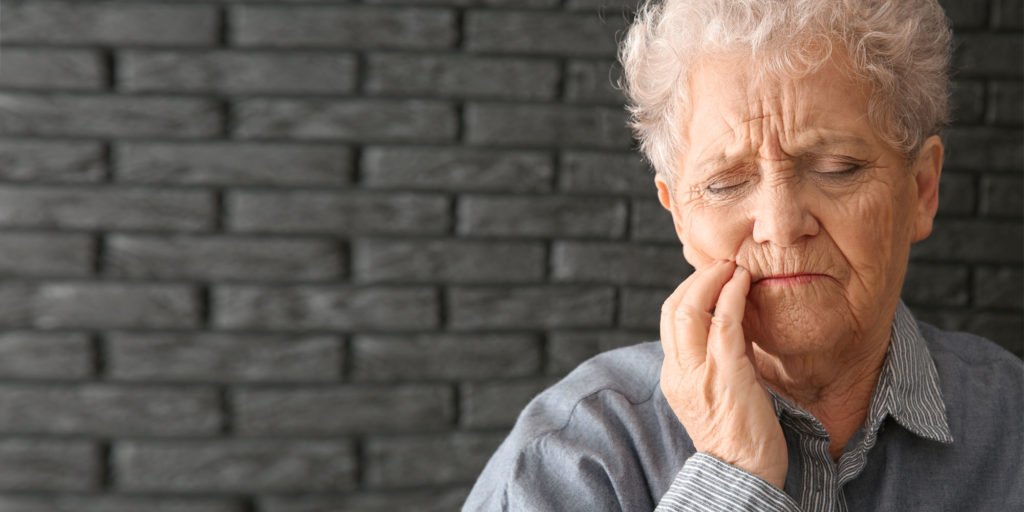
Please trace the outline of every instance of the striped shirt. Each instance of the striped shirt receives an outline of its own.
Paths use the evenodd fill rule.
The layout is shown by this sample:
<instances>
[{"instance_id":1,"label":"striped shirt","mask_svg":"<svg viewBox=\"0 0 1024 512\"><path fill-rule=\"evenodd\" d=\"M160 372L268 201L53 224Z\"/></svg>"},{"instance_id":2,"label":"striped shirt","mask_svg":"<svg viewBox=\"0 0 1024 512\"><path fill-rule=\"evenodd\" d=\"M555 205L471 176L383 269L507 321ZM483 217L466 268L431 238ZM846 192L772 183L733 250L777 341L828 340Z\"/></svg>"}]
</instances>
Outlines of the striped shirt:
<instances>
[{"instance_id":1,"label":"striped shirt","mask_svg":"<svg viewBox=\"0 0 1024 512\"><path fill-rule=\"evenodd\" d=\"M894 319L887 356L874 390L865 422L845 447L837 464L830 458L826 428L813 416L776 393L770 393L787 441L789 464L784 490L708 454L697 452L660 391L661 344L649 343L609 352L592 359L533 400L479 478L462 510L560 511L585 510L660 511L727 510L764 511L955 510L1024 510L1024 364L988 340L961 333L948 333L918 322L901 302Z\"/></svg>"}]
</instances>

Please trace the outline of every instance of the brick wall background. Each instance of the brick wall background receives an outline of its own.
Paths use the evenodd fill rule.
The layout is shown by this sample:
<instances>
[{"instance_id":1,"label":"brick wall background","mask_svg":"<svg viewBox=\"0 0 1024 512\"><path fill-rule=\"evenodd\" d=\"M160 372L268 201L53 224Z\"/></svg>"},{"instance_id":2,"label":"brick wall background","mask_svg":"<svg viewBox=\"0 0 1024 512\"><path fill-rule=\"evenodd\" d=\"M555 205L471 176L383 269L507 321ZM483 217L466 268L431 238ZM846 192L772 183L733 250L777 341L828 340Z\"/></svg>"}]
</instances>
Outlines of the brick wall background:
<instances>
[{"instance_id":1,"label":"brick wall background","mask_svg":"<svg viewBox=\"0 0 1024 512\"><path fill-rule=\"evenodd\" d=\"M0 510L22 512L284 512L453 510L529 397L599 350L656 338L659 304L687 271L667 215L657 205L650 175L632 148L619 93L610 86L616 33L624 27L623 0L92 0L2 0L0 7L0 460ZM936 233L915 250L904 296L921 318L986 335L1022 355L1022 113L1022 4L1021 0L945 1L958 33L956 105Z\"/></svg>"}]
</instances>

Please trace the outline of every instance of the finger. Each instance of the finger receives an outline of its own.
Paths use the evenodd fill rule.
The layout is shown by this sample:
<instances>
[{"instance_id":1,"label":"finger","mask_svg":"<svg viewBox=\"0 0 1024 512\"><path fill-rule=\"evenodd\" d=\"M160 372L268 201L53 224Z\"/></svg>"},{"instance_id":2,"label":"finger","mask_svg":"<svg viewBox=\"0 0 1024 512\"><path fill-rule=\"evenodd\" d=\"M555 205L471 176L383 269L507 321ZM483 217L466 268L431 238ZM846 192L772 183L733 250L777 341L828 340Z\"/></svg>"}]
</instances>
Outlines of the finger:
<instances>
[{"instance_id":1,"label":"finger","mask_svg":"<svg viewBox=\"0 0 1024 512\"><path fill-rule=\"evenodd\" d=\"M663 304L660 319L660 331L663 350L667 359L678 364L678 340L676 335L675 318L676 312L683 297L696 280L700 279L703 274L709 269L724 264L726 260L719 260L714 262L709 266L702 269L697 269L679 285Z\"/></svg>"},{"instance_id":2,"label":"finger","mask_svg":"<svg viewBox=\"0 0 1024 512\"><path fill-rule=\"evenodd\" d=\"M707 339L712 317L710 312L722 287L733 272L736 263L725 261L710 267L694 278L693 282L687 289L675 310L672 320L676 341L677 339L679 361L693 363L707 361Z\"/></svg>"},{"instance_id":3,"label":"finger","mask_svg":"<svg viewBox=\"0 0 1024 512\"><path fill-rule=\"evenodd\" d=\"M708 350L712 356L724 370L734 372L747 365L747 345L743 331L742 324L746 303L746 297L750 287L750 273L741 267L737 267L730 279L722 288L717 303L709 335Z\"/></svg>"},{"instance_id":4,"label":"finger","mask_svg":"<svg viewBox=\"0 0 1024 512\"><path fill-rule=\"evenodd\" d=\"M691 285L700 271L696 270L680 284L666 300L662 306L660 321L660 332L662 345L666 360L671 361L678 364L678 356L677 343L675 335L674 317L676 309L682 297Z\"/></svg>"}]
</instances>

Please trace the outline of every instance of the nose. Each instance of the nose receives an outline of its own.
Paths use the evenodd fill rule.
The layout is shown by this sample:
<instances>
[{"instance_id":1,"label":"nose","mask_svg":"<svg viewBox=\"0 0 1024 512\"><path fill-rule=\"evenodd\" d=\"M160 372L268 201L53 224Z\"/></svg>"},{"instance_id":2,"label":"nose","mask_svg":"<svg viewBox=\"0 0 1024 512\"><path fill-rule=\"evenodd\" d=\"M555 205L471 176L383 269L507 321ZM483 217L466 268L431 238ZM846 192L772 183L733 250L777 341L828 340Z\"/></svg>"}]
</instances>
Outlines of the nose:
<instances>
[{"instance_id":1,"label":"nose","mask_svg":"<svg viewBox=\"0 0 1024 512\"><path fill-rule=\"evenodd\" d=\"M807 198L801 193L799 184L791 182L760 186L757 194L753 226L753 239L758 243L769 243L782 247L796 246L807 238L815 236L820 228L818 221L809 209L807 203Z\"/></svg>"}]
</instances>

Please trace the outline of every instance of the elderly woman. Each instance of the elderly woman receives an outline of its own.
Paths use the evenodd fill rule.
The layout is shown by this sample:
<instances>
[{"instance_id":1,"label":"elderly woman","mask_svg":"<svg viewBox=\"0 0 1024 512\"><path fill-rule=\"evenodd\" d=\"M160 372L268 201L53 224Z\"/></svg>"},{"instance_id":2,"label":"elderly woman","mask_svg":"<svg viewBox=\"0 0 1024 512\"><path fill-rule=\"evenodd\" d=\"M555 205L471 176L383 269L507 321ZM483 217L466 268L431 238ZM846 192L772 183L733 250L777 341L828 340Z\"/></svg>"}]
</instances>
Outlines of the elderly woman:
<instances>
[{"instance_id":1,"label":"elderly woman","mask_svg":"<svg viewBox=\"0 0 1024 512\"><path fill-rule=\"evenodd\" d=\"M929 236L936 211L943 147L938 135L946 119L950 34L944 14L934 0L669 0L642 8L621 50L636 135L655 169L658 198L671 215L686 259L696 270L665 300L661 316L661 342L621 349L592 359L531 403L482 474L465 505L466 510L995 510L1024 508L1024 368L1019 360L985 339L942 331L917 321L899 299L911 244Z\"/></svg>"}]
</instances>

